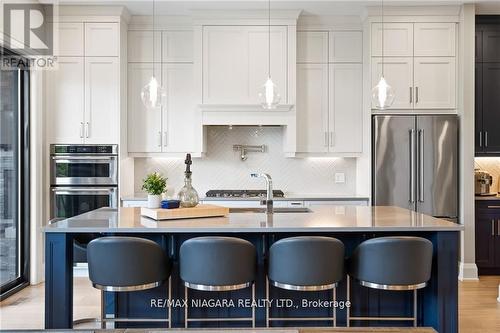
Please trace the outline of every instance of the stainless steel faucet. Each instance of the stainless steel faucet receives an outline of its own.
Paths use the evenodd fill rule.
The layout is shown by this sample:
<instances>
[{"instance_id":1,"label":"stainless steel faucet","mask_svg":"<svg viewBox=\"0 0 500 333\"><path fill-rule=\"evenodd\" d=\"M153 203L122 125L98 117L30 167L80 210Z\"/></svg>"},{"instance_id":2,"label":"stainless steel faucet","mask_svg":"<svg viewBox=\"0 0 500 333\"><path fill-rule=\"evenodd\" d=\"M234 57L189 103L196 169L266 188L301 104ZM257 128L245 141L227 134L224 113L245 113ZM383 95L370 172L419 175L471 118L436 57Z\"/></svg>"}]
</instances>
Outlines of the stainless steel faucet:
<instances>
[{"instance_id":1,"label":"stainless steel faucet","mask_svg":"<svg viewBox=\"0 0 500 333\"><path fill-rule=\"evenodd\" d=\"M266 213L269 214L273 214L273 194L272 179L270 175L265 173L257 174L258 173L253 173L252 172L251 177L256 178L264 178L266 181L267 192L266 195L266 200L264 200L260 201L261 205L266 205Z\"/></svg>"}]
</instances>

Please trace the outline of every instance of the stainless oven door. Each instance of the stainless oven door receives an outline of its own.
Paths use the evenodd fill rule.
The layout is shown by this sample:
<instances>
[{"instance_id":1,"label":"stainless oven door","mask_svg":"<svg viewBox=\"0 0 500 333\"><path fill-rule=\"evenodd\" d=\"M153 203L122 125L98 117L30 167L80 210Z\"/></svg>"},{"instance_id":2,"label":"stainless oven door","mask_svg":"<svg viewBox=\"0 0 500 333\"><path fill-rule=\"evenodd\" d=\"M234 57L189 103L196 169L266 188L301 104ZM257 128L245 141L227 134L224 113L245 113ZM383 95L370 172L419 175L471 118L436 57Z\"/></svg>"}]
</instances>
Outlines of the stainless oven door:
<instances>
[{"instance_id":1,"label":"stainless oven door","mask_svg":"<svg viewBox=\"0 0 500 333\"><path fill-rule=\"evenodd\" d=\"M51 156L51 185L118 185L117 156Z\"/></svg>"},{"instance_id":2,"label":"stainless oven door","mask_svg":"<svg viewBox=\"0 0 500 333\"><path fill-rule=\"evenodd\" d=\"M53 187L51 190L51 219L56 218L67 218L82 214L89 211L104 207L118 208L118 200L117 187Z\"/></svg>"}]
</instances>

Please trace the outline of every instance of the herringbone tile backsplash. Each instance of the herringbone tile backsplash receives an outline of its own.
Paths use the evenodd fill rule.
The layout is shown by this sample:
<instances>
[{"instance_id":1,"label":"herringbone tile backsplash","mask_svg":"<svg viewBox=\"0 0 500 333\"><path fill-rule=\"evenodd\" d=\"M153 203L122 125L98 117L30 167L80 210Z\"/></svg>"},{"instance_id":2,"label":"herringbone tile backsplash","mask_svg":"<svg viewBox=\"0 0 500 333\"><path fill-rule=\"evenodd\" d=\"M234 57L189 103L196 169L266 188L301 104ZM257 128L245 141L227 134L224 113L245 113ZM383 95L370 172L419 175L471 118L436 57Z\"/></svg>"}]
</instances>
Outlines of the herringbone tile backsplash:
<instances>
[{"instance_id":1,"label":"herringbone tile backsplash","mask_svg":"<svg viewBox=\"0 0 500 333\"><path fill-rule=\"evenodd\" d=\"M230 129L226 126L211 126L208 130L206 157L199 159L194 159L192 167L193 175L193 184L202 198L209 189L265 189L264 180L251 178L250 172L268 173L272 176L274 189L280 189L285 192L299 194L325 194L354 195L356 186L356 158L286 158L283 153L282 146L283 135L281 127L234 127ZM168 177L168 194L171 195L178 192L183 185L185 165L183 159L149 158L135 158L135 192L141 192L142 179L150 172L158 171ZM247 161L240 161L239 152L233 151L233 144L259 145L264 144L268 147L266 153L248 153ZM334 174L340 172L345 173L346 183L336 184L334 180Z\"/></svg>"}]
</instances>

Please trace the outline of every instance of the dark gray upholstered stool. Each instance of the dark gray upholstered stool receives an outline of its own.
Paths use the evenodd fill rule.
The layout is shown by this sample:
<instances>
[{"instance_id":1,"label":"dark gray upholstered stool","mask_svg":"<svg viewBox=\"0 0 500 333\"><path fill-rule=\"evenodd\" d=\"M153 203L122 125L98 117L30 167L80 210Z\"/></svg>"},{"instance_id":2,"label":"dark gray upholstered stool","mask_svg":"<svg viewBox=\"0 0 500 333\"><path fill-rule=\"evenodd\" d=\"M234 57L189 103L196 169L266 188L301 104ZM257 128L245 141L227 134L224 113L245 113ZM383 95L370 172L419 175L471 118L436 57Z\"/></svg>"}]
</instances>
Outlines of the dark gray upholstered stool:
<instances>
[{"instance_id":1,"label":"dark gray upholstered stool","mask_svg":"<svg viewBox=\"0 0 500 333\"><path fill-rule=\"evenodd\" d=\"M161 246L150 240L133 237L102 237L92 240L87 247L87 258L89 270L89 277L94 288L101 290L101 320L103 328L106 322L146 321L151 322L155 321L168 322L169 328L171 324L171 309L168 305L168 319L152 319L106 318L105 310L103 304L104 291L121 292L127 292L151 289L159 286L168 280L168 299L171 299L171 283L170 279L171 267L171 262Z\"/></svg>"},{"instance_id":2,"label":"dark gray upholstered stool","mask_svg":"<svg viewBox=\"0 0 500 333\"><path fill-rule=\"evenodd\" d=\"M426 286L431 274L433 246L429 240L418 237L381 237L368 240L360 244L354 251L347 264L348 277L347 292L347 300L350 301L350 276L363 286L376 289L404 291L413 291L413 302L414 312L413 317L350 317L350 308L347 308L347 326L353 320L391 320L412 321L417 327L417 290Z\"/></svg>"},{"instance_id":3,"label":"dark gray upholstered stool","mask_svg":"<svg viewBox=\"0 0 500 333\"><path fill-rule=\"evenodd\" d=\"M254 283L256 271L256 248L249 242L242 239L230 237L198 237L187 240L180 246L180 277L184 281L185 289L185 300L188 301L188 288L203 291L229 291L252 287L252 300L255 301L255 287ZM255 308L252 306L252 316L243 318L188 318L188 307L186 304L185 313L185 326L187 329L189 321L252 321L252 327L255 327Z\"/></svg>"},{"instance_id":4,"label":"dark gray upholstered stool","mask_svg":"<svg viewBox=\"0 0 500 333\"><path fill-rule=\"evenodd\" d=\"M287 290L306 291L332 290L334 304L336 300L336 289L338 282L342 280L344 273L344 246L342 242L334 238L315 236L300 236L298 237L285 238L274 243L269 250L269 256L268 279L266 282L266 299L269 299L269 285ZM266 308L266 326L269 327L270 321L276 320L283 321L291 320L298 321L312 321L325 320L332 321L334 326L336 326L336 310L335 305L332 310L333 317L295 318L280 318L270 317L269 312L269 305Z\"/></svg>"}]
</instances>

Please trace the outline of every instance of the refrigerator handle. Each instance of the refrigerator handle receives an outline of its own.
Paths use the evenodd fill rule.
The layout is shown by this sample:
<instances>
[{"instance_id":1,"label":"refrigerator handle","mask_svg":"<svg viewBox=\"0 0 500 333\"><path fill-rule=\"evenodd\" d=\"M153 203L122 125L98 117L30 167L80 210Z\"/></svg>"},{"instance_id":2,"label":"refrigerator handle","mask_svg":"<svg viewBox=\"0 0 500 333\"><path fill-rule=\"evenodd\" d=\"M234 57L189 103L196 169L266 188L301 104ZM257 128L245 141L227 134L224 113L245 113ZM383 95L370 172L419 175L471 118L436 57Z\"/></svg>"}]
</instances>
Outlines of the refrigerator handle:
<instances>
[{"instance_id":1,"label":"refrigerator handle","mask_svg":"<svg viewBox=\"0 0 500 333\"><path fill-rule=\"evenodd\" d=\"M409 170L410 174L410 188L409 199L410 203L414 203L415 201L415 147L415 132L414 128L409 130L409 134L410 166Z\"/></svg>"},{"instance_id":2,"label":"refrigerator handle","mask_svg":"<svg viewBox=\"0 0 500 333\"><path fill-rule=\"evenodd\" d=\"M424 130L420 129L418 132L419 144L418 142L419 150L419 154L418 158L419 162L419 183L418 196L419 202L424 202Z\"/></svg>"}]
</instances>

